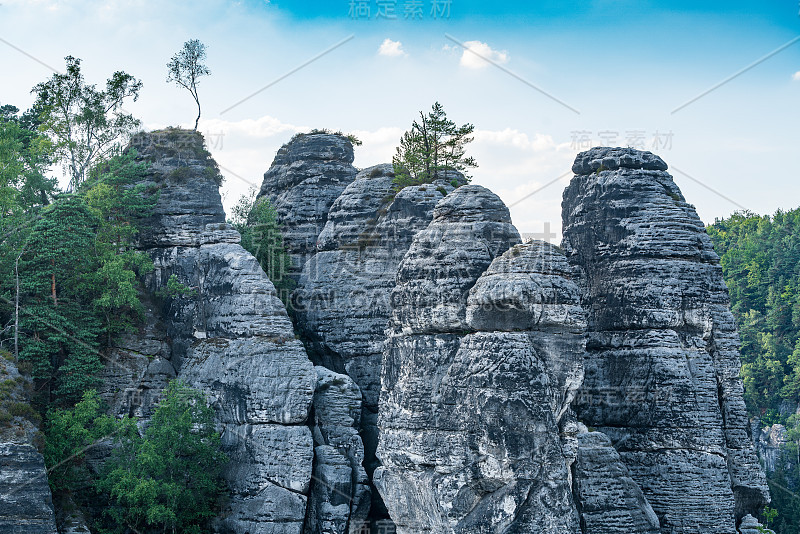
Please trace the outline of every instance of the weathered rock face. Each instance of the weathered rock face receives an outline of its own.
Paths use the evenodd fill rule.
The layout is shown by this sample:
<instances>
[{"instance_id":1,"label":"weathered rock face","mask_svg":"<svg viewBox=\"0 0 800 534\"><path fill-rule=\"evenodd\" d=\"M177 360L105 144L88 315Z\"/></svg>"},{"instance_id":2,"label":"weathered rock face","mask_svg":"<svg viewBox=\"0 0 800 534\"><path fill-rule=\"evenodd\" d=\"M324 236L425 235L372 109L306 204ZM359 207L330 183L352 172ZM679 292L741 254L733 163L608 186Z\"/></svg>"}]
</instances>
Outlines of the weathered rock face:
<instances>
[{"instance_id":1,"label":"weathered rock face","mask_svg":"<svg viewBox=\"0 0 800 534\"><path fill-rule=\"evenodd\" d=\"M314 348L310 355L316 363L348 375L356 382L363 396L361 427L365 448L365 466L370 476L378 464L376 460L378 403L384 334L391 312L390 298L399 264L412 242L414 236L432 221L434 206L454 187L448 182L408 187L392 195L393 169L389 163L362 170L332 206L325 226L318 239L317 253L306 262L293 297L298 327ZM374 513L380 515L383 507L376 493Z\"/></svg>"},{"instance_id":2,"label":"weathered rock face","mask_svg":"<svg viewBox=\"0 0 800 534\"><path fill-rule=\"evenodd\" d=\"M170 380L177 377L172 361L171 347L167 340L165 326L158 312L157 305L144 291L140 296L144 309L144 316L141 327L135 332L125 333L114 341L114 347L109 352L101 375L102 381L98 391L102 399L108 404L110 413L116 417L129 416L135 417L145 425L150 419L162 392Z\"/></svg>"},{"instance_id":3,"label":"weathered rock face","mask_svg":"<svg viewBox=\"0 0 800 534\"><path fill-rule=\"evenodd\" d=\"M44 460L34 444L34 437L39 429L29 420L20 416L12 416L10 420L0 422L0 532L27 534L57 534L54 510ZM24 381L15 365L4 358L0 358L0 383L13 384L10 388L6 385L0 399L0 409L7 415L7 402L20 403L28 402L22 386Z\"/></svg>"},{"instance_id":4,"label":"weathered rock face","mask_svg":"<svg viewBox=\"0 0 800 534\"><path fill-rule=\"evenodd\" d=\"M694 208L686 202L659 157L637 150L598 148L579 155L572 169L576 174L563 196L564 248L571 263L579 269L584 308L588 311L589 335L585 360L585 382L576 404L579 419L608 435L658 516L663 533L735 533L736 520L769 500L767 486L749 439L739 371L738 338L717 256Z\"/></svg>"},{"instance_id":5,"label":"weathered rock face","mask_svg":"<svg viewBox=\"0 0 800 534\"><path fill-rule=\"evenodd\" d=\"M378 455L384 464L375 471L375 482L400 532L473 533L537 532L559 534L579 531L578 517L572 498L567 454L560 438L562 423L566 423L569 404L580 382L585 323L577 286L569 280L569 265L555 247L542 243L518 245L503 253L520 239L509 222L507 209L495 195L478 186L463 186L438 203L432 223L417 236L401 264L393 297L393 311L384 358L379 422L380 436Z\"/></svg>"},{"instance_id":6,"label":"weathered rock face","mask_svg":"<svg viewBox=\"0 0 800 534\"><path fill-rule=\"evenodd\" d=\"M319 133L298 135L280 149L275 157L271 166L265 174L258 196L268 198L277 211L279 222L283 224L283 231L286 245L292 259L292 272L297 276L308 258L316 252L317 238L325 225L328 213L333 203L356 176L357 169L351 165L354 159L353 146L347 138L340 135Z\"/></svg>"},{"instance_id":7,"label":"weathered rock face","mask_svg":"<svg viewBox=\"0 0 800 534\"><path fill-rule=\"evenodd\" d=\"M577 459L573 467L576 503L580 516L582 534L615 534L619 533L660 534L659 521L639 486L631 478L628 471L607 436L599 432L589 432L582 424L578 437Z\"/></svg>"},{"instance_id":8,"label":"weathered rock face","mask_svg":"<svg viewBox=\"0 0 800 534\"><path fill-rule=\"evenodd\" d=\"M312 429L315 447L314 474L305 530L305 534L336 534L350 532L356 534L363 532L362 527L366 524L370 506L370 492L368 479L364 466L364 448L358 433L361 411L361 392L353 381L346 375L338 374L318 365L316 369L318 382L314 397L314 419Z\"/></svg>"},{"instance_id":9,"label":"weathered rock face","mask_svg":"<svg viewBox=\"0 0 800 534\"><path fill-rule=\"evenodd\" d=\"M738 531L742 534L774 534L773 530L765 529L752 515L748 514L742 520Z\"/></svg>"},{"instance_id":10,"label":"weathered rock face","mask_svg":"<svg viewBox=\"0 0 800 534\"><path fill-rule=\"evenodd\" d=\"M138 151L139 158L150 163L155 181L149 182L152 192L159 194L159 201L150 220L143 222L139 236L140 247L145 248L199 245L207 224L226 222L219 192L220 177L216 164L205 149L196 132L176 129L166 130L137 134L131 140L130 146Z\"/></svg>"},{"instance_id":11,"label":"weathered rock face","mask_svg":"<svg viewBox=\"0 0 800 534\"><path fill-rule=\"evenodd\" d=\"M222 432L222 442L230 458L225 475L233 493L229 507L218 520L217 527L222 531L297 534L302 533L312 472L313 440L307 423L317 380L314 368L292 330L292 324L271 283L253 256L238 245L239 234L225 224L213 166L207 159L199 133L181 132L181 143L165 146L159 133L139 136L140 158L150 162L152 172L148 180L160 192L155 212L142 235L140 246L153 258L155 270L144 279L149 291L163 300L164 329L170 342L168 351L155 343L145 354L159 350L158 357L165 357L181 379L205 392L214 406ZM173 274L184 289L169 294L167 282Z\"/></svg>"},{"instance_id":12,"label":"weathered rock face","mask_svg":"<svg viewBox=\"0 0 800 534\"><path fill-rule=\"evenodd\" d=\"M764 469L767 473L771 473L775 471L781 463L782 460L787 461L787 464L792 464L791 460L784 452L783 447L787 441L786 436L787 431L784 425L776 424L759 428L758 419L756 419L755 424L751 427L753 443L759 457L763 462ZM791 465L784 466L788 472L791 472Z\"/></svg>"}]
</instances>

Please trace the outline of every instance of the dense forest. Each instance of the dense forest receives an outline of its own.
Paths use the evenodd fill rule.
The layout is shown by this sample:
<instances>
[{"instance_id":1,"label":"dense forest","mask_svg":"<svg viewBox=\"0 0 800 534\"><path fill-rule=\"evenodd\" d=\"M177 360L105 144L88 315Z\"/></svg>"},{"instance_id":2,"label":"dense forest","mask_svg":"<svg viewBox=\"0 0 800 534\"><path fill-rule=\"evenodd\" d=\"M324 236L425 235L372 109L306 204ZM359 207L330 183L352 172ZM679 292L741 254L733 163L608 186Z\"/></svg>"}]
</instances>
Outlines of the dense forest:
<instances>
[{"instance_id":1,"label":"dense forest","mask_svg":"<svg viewBox=\"0 0 800 534\"><path fill-rule=\"evenodd\" d=\"M780 423L787 428L785 450L775 472L768 475L773 502L771 507L777 511L777 517L771 518L771 526L780 534L797 533L800 529L800 497L796 493L800 487L800 462L796 461L800 452L800 416L798 412L800 397L800 208L789 211L778 211L772 216L761 216L748 212L736 213L709 226L708 232L719 255L741 338L742 374L746 401L751 417L760 419L761 427Z\"/></svg>"}]
</instances>

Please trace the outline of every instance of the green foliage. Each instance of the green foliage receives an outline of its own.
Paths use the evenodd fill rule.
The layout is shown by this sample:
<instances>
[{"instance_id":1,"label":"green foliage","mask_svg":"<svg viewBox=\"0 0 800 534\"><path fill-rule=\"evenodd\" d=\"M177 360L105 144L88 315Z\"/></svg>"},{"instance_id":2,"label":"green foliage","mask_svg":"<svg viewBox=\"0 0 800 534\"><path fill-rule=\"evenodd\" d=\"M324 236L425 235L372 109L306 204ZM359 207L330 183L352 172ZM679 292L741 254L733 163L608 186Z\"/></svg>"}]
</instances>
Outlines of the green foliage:
<instances>
[{"instance_id":1,"label":"green foliage","mask_svg":"<svg viewBox=\"0 0 800 534\"><path fill-rule=\"evenodd\" d=\"M786 212L779 211L772 217L755 215L751 213L737 213L726 219L717 221L707 229L720 256L724 275L730 293L733 313L736 317L742 342L742 375L745 387L745 397L749 411L774 423L782 400L796 402L800 394L800 209Z\"/></svg>"},{"instance_id":2,"label":"green foliage","mask_svg":"<svg viewBox=\"0 0 800 534\"><path fill-rule=\"evenodd\" d=\"M281 226L277 221L277 212L267 198L255 199L255 191L251 190L249 195L243 195L232 211L232 218L231 223L240 233L242 237L241 243L244 248L254 255L265 272L274 285L282 301L288 308L290 300L290 295L295 286L295 282L289 275L291 260L285 248Z\"/></svg>"},{"instance_id":3,"label":"green foliage","mask_svg":"<svg viewBox=\"0 0 800 534\"><path fill-rule=\"evenodd\" d=\"M198 108L198 112L194 128L196 131L201 114L201 108L197 88L199 78L210 74L208 67L203 63L206 58L206 46L198 40L193 39L184 43L182 49L173 56L167 65L168 71L167 82L172 82L190 92Z\"/></svg>"},{"instance_id":4,"label":"green foliage","mask_svg":"<svg viewBox=\"0 0 800 534\"><path fill-rule=\"evenodd\" d=\"M220 474L227 458L221 451L220 435L215 432L213 411L202 394L178 381L171 381L142 438L131 419L123 420L116 449L105 467L104 473L96 487L110 495L112 503L107 512L122 533L127 525L138 531L179 532L203 533L206 522L214 516L225 490Z\"/></svg>"},{"instance_id":5,"label":"green foliage","mask_svg":"<svg viewBox=\"0 0 800 534\"><path fill-rule=\"evenodd\" d=\"M99 265L93 277L94 284L98 291L92 304L103 318L104 328L109 344L111 336L130 329L140 318L142 310L137 287L136 277L151 271L153 267L151 259L134 248L138 221L149 216L157 201L157 195L150 195L141 181L148 174L148 164L136 161L137 151L132 150L114 157L92 170L88 179L81 188L81 193L99 221L95 239L95 251Z\"/></svg>"},{"instance_id":6,"label":"green foliage","mask_svg":"<svg viewBox=\"0 0 800 534\"><path fill-rule=\"evenodd\" d=\"M28 245L19 262L21 301L24 311L20 318L20 359L32 363L34 377L41 382L40 390L51 391L55 385L55 392L66 402L77 401L85 390L96 385L96 377L101 367L98 338L102 327L97 317L93 314L87 298L95 292L94 279L97 264L94 247L95 235L99 221L81 197L70 196L45 208L31 230Z\"/></svg>"},{"instance_id":7,"label":"green foliage","mask_svg":"<svg viewBox=\"0 0 800 534\"><path fill-rule=\"evenodd\" d=\"M72 409L50 409L47 414L45 432L45 445L44 458L49 471L49 483L55 493L89 485L91 478L85 463L85 452L100 441L119 432L119 424L112 418L105 415L101 401L95 390L88 390L83 395L81 400Z\"/></svg>"},{"instance_id":8,"label":"green foliage","mask_svg":"<svg viewBox=\"0 0 800 534\"><path fill-rule=\"evenodd\" d=\"M159 297L164 298L171 298L190 297L195 295L196 291L192 288L181 283L178 279L177 275L173 273L169 277L165 287L157 292Z\"/></svg>"},{"instance_id":9,"label":"green foliage","mask_svg":"<svg viewBox=\"0 0 800 534\"><path fill-rule=\"evenodd\" d=\"M142 83L123 71L117 71L107 80L105 90L98 90L95 85L86 83L81 70L81 59L66 56L66 73L55 73L45 82L37 84L32 91L37 97L35 108L41 110L42 128L54 142L56 158L61 161L70 174L70 186L74 190L82 183L89 171L96 162L109 157L119 148L120 143L141 123L121 108L128 97L137 100Z\"/></svg>"},{"instance_id":10,"label":"green foliage","mask_svg":"<svg viewBox=\"0 0 800 534\"><path fill-rule=\"evenodd\" d=\"M465 171L478 166L474 158L466 156L465 146L473 140L474 125L470 124L458 126L448 118L441 104L437 101L427 115L420 112L420 120L413 122L411 129L403 134L393 160L395 175L394 183L397 191L407 186L430 183L444 176L447 170Z\"/></svg>"},{"instance_id":11,"label":"green foliage","mask_svg":"<svg viewBox=\"0 0 800 534\"><path fill-rule=\"evenodd\" d=\"M800 396L800 209L776 212L773 216L759 216L749 212L739 212L726 219L716 221L707 230L719 255L741 339L742 375L746 403L750 414L760 417L761 425L784 424L787 428L787 444L775 472L767 474L774 508L765 508L761 519L779 534L796 533L800 528L800 499L797 495L800 478L800 416L788 415L782 404L788 403L792 414Z\"/></svg>"},{"instance_id":12,"label":"green foliage","mask_svg":"<svg viewBox=\"0 0 800 534\"><path fill-rule=\"evenodd\" d=\"M0 219L7 217L38 205L47 205L56 189L56 179L44 177L51 162L53 148L48 138L38 131L40 124L38 118L39 112L35 107L19 116L17 107L7 105L0 107Z\"/></svg>"},{"instance_id":13,"label":"green foliage","mask_svg":"<svg viewBox=\"0 0 800 534\"><path fill-rule=\"evenodd\" d=\"M1 244L4 254L0 255L0 267L7 276L0 277L0 313L14 320L17 295L20 303L19 328L19 359L30 364L41 397L35 400L43 408L52 400L67 404L78 401L84 391L97 385L97 374L102 367L100 339L104 336L109 344L113 335L131 327L138 320L141 311L136 276L152 269L151 259L133 248L137 221L150 213L155 200L147 198L141 186L135 184L146 172L146 167L135 161L135 153L114 157L93 169L76 194L63 196L50 205L16 216L17 226Z\"/></svg>"}]
</instances>

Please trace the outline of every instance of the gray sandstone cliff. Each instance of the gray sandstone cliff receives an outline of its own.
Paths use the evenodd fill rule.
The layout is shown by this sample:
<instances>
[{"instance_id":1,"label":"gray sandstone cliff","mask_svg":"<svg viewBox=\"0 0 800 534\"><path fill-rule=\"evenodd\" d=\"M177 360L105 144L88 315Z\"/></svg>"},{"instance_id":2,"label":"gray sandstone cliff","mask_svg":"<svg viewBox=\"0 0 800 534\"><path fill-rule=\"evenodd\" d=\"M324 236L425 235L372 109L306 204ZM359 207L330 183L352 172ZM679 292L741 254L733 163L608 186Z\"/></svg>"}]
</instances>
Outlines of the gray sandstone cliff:
<instances>
[{"instance_id":1,"label":"gray sandstone cliff","mask_svg":"<svg viewBox=\"0 0 800 534\"><path fill-rule=\"evenodd\" d=\"M360 428L365 448L365 466L370 477L378 463L376 459L378 403L384 335L391 312L390 300L399 264L417 233L425 228L433 217L433 208L454 187L447 182L407 187L394 195L392 165L384 164L362 170L333 204L324 227L318 238L317 251L305 264L293 297L297 326L309 342L310 354L314 362L350 376L360 389L363 400ZM385 515L379 496L374 493L373 516Z\"/></svg>"},{"instance_id":2,"label":"gray sandstone cliff","mask_svg":"<svg viewBox=\"0 0 800 534\"><path fill-rule=\"evenodd\" d=\"M296 277L309 257L316 251L317 239L325 224L329 210L334 202L355 177L357 170L352 165L354 159L353 146L347 138L341 135L321 133L297 135L279 150L264 178L257 196L268 198L278 212L278 222L282 224L287 249L292 259L292 273Z\"/></svg>"},{"instance_id":3,"label":"gray sandstone cliff","mask_svg":"<svg viewBox=\"0 0 800 534\"><path fill-rule=\"evenodd\" d=\"M637 483L633 480L609 438L601 432L590 432L582 424L578 436L577 459L573 466L574 480L574 491L583 534L620 534L624 533L657 534L661 532L658 518Z\"/></svg>"},{"instance_id":4,"label":"gray sandstone cliff","mask_svg":"<svg viewBox=\"0 0 800 534\"><path fill-rule=\"evenodd\" d=\"M0 532L19 534L56 534L56 523L54 509L43 456L36 447L38 428L35 423L28 418L8 411L12 404L17 405L29 406L25 386L29 381L21 376L15 364L8 359L0 357L0 414L5 416L0 422Z\"/></svg>"},{"instance_id":5,"label":"gray sandstone cliff","mask_svg":"<svg viewBox=\"0 0 800 534\"><path fill-rule=\"evenodd\" d=\"M769 501L765 480L749 439L739 371L738 338L717 256L694 208L686 202L659 157L637 150L598 148L580 154L572 167L575 175L563 196L564 248L571 263L578 268L583 304L589 315L584 385L575 405L580 419L610 437L626 466L659 517L663 533L735 534L735 521Z\"/></svg>"},{"instance_id":6,"label":"gray sandstone cliff","mask_svg":"<svg viewBox=\"0 0 800 534\"><path fill-rule=\"evenodd\" d=\"M375 481L400 532L576 532L577 526L554 406L562 406L565 400L550 384L567 378L557 372L550 373L544 349L549 341L530 331L503 331L503 319L487 323L472 305L474 292L497 291L491 299L513 302L514 296L502 293L509 285L497 280L479 286L481 276L490 265L537 255L523 246L506 251L520 240L501 200L483 187L470 185L458 188L437 204L431 224L418 234L400 266L383 362L378 455L383 464L376 472ZM519 326L511 316L504 324ZM479 295L474 302L480 308L483 303ZM578 325L578 345L583 336Z\"/></svg>"},{"instance_id":7,"label":"gray sandstone cliff","mask_svg":"<svg viewBox=\"0 0 800 534\"><path fill-rule=\"evenodd\" d=\"M138 333L122 338L112 352L103 393L116 415L131 414L146 422L166 382L176 376L205 391L214 405L230 461L226 474L234 496L215 526L221 532L291 534L360 534L370 520L390 515L400 533L675 534L693 532L735 534L735 522L768 500L764 479L749 442L738 374L737 338L717 260L702 225L655 155L629 150L596 149L578 156L564 202L565 249L539 242L522 244L499 197L479 185L455 188L446 181L392 191L392 166L382 164L355 174L351 144L339 135L301 135L280 149L259 193L275 203L284 227L298 285L293 297L295 327L306 343L305 350L270 281L224 220L214 166L196 133L167 131L135 138L141 158L152 163L151 183L160 200L139 241L157 267L146 279L147 324ZM173 273L189 292L166 296L164 287Z\"/></svg>"},{"instance_id":8,"label":"gray sandstone cliff","mask_svg":"<svg viewBox=\"0 0 800 534\"><path fill-rule=\"evenodd\" d=\"M154 213L142 232L139 246L152 257L156 269L146 277L145 286L161 303L160 318L149 321L153 336L145 335L131 350L124 344L116 350L117 356L137 363L142 352L151 362L140 379L142 364L132 364L130 390L144 390L149 382L159 386L175 372L179 378L204 391L215 408L225 450L231 459L224 474L232 490L231 502L216 524L222 531L300 534L304 525L312 471L314 449L311 431L307 425L317 379L314 368L294 333L290 320L271 283L253 256L239 245L239 234L225 223L214 165L202 146L202 138L194 132L170 130L137 136L132 144L139 150L139 158L151 163L151 173L147 180L160 193ZM173 274L186 289L183 294L165 294L166 283ZM139 391L138 398L148 399L147 391ZM159 338L168 340L168 348L158 343Z\"/></svg>"}]
</instances>

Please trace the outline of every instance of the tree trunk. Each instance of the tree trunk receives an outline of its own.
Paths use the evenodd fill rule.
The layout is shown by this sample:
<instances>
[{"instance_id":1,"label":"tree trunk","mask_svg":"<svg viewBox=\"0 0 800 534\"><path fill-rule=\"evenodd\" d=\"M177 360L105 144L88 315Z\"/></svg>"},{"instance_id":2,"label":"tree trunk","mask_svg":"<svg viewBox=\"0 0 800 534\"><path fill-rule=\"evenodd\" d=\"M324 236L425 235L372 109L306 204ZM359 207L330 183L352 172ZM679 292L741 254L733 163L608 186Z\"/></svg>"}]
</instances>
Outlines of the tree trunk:
<instances>
[{"instance_id":1,"label":"tree trunk","mask_svg":"<svg viewBox=\"0 0 800 534\"><path fill-rule=\"evenodd\" d=\"M20 257L18 256L15 260L15 312L14 331L15 329L14 338L14 355L17 362L19 358L19 345L18 347L19 339L19 277L18 264Z\"/></svg>"},{"instance_id":2,"label":"tree trunk","mask_svg":"<svg viewBox=\"0 0 800 534\"><path fill-rule=\"evenodd\" d=\"M194 129L194 131L196 131L199 123L199 121L201 114L201 108L200 104L199 99L196 95L195 99L198 109L198 113L195 124Z\"/></svg>"}]
</instances>

